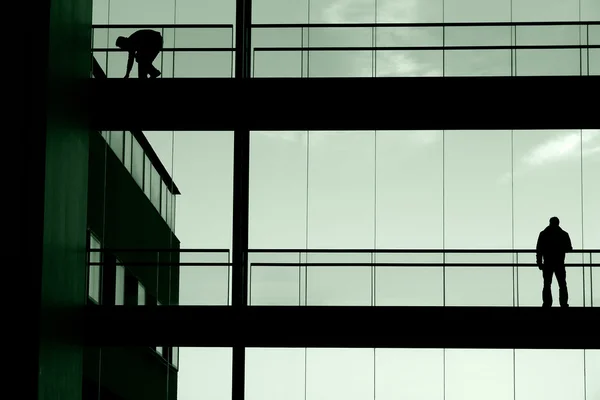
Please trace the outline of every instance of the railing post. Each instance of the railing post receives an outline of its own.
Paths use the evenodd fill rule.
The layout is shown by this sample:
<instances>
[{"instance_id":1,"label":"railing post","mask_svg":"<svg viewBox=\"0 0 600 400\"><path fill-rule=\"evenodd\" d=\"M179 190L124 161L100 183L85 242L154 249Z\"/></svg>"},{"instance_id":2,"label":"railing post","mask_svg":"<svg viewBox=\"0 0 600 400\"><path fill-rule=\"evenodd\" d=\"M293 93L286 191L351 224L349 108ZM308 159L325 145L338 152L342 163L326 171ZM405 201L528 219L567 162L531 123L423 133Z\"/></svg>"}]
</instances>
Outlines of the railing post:
<instances>
[{"instance_id":1,"label":"railing post","mask_svg":"<svg viewBox=\"0 0 600 400\"><path fill-rule=\"evenodd\" d=\"M241 116L233 116L238 122L234 132L233 185L232 258L233 265L232 272L232 304L238 317L248 305L248 279L247 268L248 244L249 156L250 132L245 119ZM251 8L252 0L236 0L235 80L237 81L237 92L234 96L236 101L243 106L250 96L242 87L250 76L250 61ZM241 336L246 329L240 326L238 340L232 347L232 400L245 400L245 348Z\"/></svg>"}]
</instances>

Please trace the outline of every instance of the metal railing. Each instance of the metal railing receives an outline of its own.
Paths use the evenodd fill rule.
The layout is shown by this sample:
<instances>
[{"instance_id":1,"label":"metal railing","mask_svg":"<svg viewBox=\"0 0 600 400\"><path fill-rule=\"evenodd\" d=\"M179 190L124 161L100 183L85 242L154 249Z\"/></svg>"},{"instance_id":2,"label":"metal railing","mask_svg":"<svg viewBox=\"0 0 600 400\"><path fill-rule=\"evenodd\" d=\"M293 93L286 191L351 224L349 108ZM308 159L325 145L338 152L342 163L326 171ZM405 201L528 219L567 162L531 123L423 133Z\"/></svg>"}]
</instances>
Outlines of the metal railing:
<instances>
[{"instance_id":1,"label":"metal railing","mask_svg":"<svg viewBox=\"0 0 600 400\"><path fill-rule=\"evenodd\" d=\"M118 36L128 36L139 29L150 29L161 33L163 40L163 49L153 64L161 71L161 78L202 77L234 77L234 26L230 24L155 24L151 25L111 24L109 25L92 25L92 51L98 62L105 70L109 78L121 78L125 75L127 60L127 52L117 47L115 43ZM131 77L137 77L137 72L135 66L132 70Z\"/></svg>"},{"instance_id":2,"label":"metal railing","mask_svg":"<svg viewBox=\"0 0 600 400\"><path fill-rule=\"evenodd\" d=\"M600 75L600 21L564 22L544 22L426 23L294 24L252 24L252 77L322 77L355 76L372 77L395 76L495 76L566 75ZM125 52L115 46L117 36L127 36L139 29L153 29L160 32L164 39L164 48L154 65L162 71L162 77L234 77L234 26L223 24L165 25L93 25L93 52L110 77L123 77L127 58Z\"/></svg>"},{"instance_id":3,"label":"metal railing","mask_svg":"<svg viewBox=\"0 0 600 400\"><path fill-rule=\"evenodd\" d=\"M396 76L516 76L539 75L600 75L600 21L579 22L417 23L346 24L253 24L253 77L281 76L290 77L360 76L367 77ZM286 63L282 62L281 54L288 58ZM262 38L260 31L269 32ZM274 35L273 30L279 30L280 35Z\"/></svg>"},{"instance_id":4,"label":"metal railing","mask_svg":"<svg viewBox=\"0 0 600 400\"><path fill-rule=\"evenodd\" d=\"M493 306L513 307L541 305L542 275L535 262L535 251L528 249L506 250L502 249L250 249L248 253L248 305L331 306ZM140 268L177 268L179 279L179 305L231 305L232 265L229 249L188 249L144 250L102 249L93 251L114 254L125 267L134 271ZM567 254L566 265L570 304L574 307L597 307L600 303L600 249L576 250ZM555 303L558 303L558 287L554 278L553 282ZM89 265L103 265L102 261ZM177 252L175 258L168 255Z\"/></svg>"}]
</instances>

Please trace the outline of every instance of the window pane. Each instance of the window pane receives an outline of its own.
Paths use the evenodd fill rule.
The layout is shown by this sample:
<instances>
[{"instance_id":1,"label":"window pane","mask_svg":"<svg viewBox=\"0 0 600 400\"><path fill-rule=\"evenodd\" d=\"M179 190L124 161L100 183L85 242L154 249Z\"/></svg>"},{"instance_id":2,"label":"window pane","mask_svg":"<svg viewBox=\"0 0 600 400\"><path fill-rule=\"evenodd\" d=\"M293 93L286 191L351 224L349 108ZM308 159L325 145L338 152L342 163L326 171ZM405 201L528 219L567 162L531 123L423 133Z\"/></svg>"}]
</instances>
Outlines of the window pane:
<instances>
[{"instance_id":1,"label":"window pane","mask_svg":"<svg viewBox=\"0 0 600 400\"><path fill-rule=\"evenodd\" d=\"M445 248L511 248L512 237L511 172L511 131L445 131Z\"/></svg>"},{"instance_id":2,"label":"window pane","mask_svg":"<svg viewBox=\"0 0 600 400\"><path fill-rule=\"evenodd\" d=\"M172 214L171 210L172 204L172 198L173 196L170 191L167 191L166 198L166 207L165 214L166 221L168 226L172 228Z\"/></svg>"},{"instance_id":3,"label":"window pane","mask_svg":"<svg viewBox=\"0 0 600 400\"><path fill-rule=\"evenodd\" d=\"M159 174L153 166L151 172L151 186L150 190L151 194L151 200L153 204L160 213L161 190L163 184Z\"/></svg>"},{"instance_id":4,"label":"window pane","mask_svg":"<svg viewBox=\"0 0 600 400\"><path fill-rule=\"evenodd\" d=\"M141 188L143 188L144 170L144 154L143 150L141 146L134 136L132 139L132 174L135 180Z\"/></svg>"},{"instance_id":5,"label":"window pane","mask_svg":"<svg viewBox=\"0 0 600 400\"><path fill-rule=\"evenodd\" d=\"M586 370L586 387L587 399L593 399L600 398L600 379L597 378L600 377L600 350L596 349L589 349L584 351L586 356L585 362Z\"/></svg>"},{"instance_id":6,"label":"window pane","mask_svg":"<svg viewBox=\"0 0 600 400\"><path fill-rule=\"evenodd\" d=\"M144 156L144 192L149 199L150 199L151 189L151 176L153 168L153 167L149 159L145 154Z\"/></svg>"},{"instance_id":7,"label":"window pane","mask_svg":"<svg viewBox=\"0 0 600 400\"><path fill-rule=\"evenodd\" d=\"M146 292L145 288L141 282L138 282L137 304L140 305L145 305L146 303Z\"/></svg>"},{"instance_id":8,"label":"window pane","mask_svg":"<svg viewBox=\"0 0 600 400\"><path fill-rule=\"evenodd\" d=\"M200 399L221 400L230 400L232 396L232 348L203 348L181 347L179 351L178 392L178 400L196 400Z\"/></svg>"},{"instance_id":9,"label":"window pane","mask_svg":"<svg viewBox=\"0 0 600 400\"><path fill-rule=\"evenodd\" d=\"M123 161L124 139L124 131L111 131L110 138L110 146L119 159L119 160Z\"/></svg>"},{"instance_id":10,"label":"window pane","mask_svg":"<svg viewBox=\"0 0 600 400\"><path fill-rule=\"evenodd\" d=\"M367 1L352 3L344 3L340 4L337 0L310 0L309 23L371 23L375 22L375 1Z\"/></svg>"},{"instance_id":11,"label":"window pane","mask_svg":"<svg viewBox=\"0 0 600 400\"><path fill-rule=\"evenodd\" d=\"M439 23L444 21L444 0L420 0L416 2L404 0L378 0L375 2L377 23Z\"/></svg>"},{"instance_id":12,"label":"window pane","mask_svg":"<svg viewBox=\"0 0 600 400\"><path fill-rule=\"evenodd\" d=\"M179 364L179 347L172 347L172 365L178 368Z\"/></svg>"},{"instance_id":13,"label":"window pane","mask_svg":"<svg viewBox=\"0 0 600 400\"><path fill-rule=\"evenodd\" d=\"M375 396L376 400L398 400L402 399L439 400L443 399L444 389L443 349L376 349L375 368L376 375Z\"/></svg>"},{"instance_id":14,"label":"window pane","mask_svg":"<svg viewBox=\"0 0 600 400\"><path fill-rule=\"evenodd\" d=\"M249 248L302 248L306 247L307 189L307 132L290 132L252 132L250 150L249 229Z\"/></svg>"},{"instance_id":15,"label":"window pane","mask_svg":"<svg viewBox=\"0 0 600 400\"><path fill-rule=\"evenodd\" d=\"M89 265L88 288L88 296L92 299L97 303L100 303L101 277L101 265ZM101 247L99 240L94 235L90 233L90 250L99 250ZM101 262L102 257L100 252L91 251L89 255L89 263L97 263Z\"/></svg>"},{"instance_id":16,"label":"window pane","mask_svg":"<svg viewBox=\"0 0 600 400\"><path fill-rule=\"evenodd\" d=\"M372 399L374 391L374 349L327 348L329 349L309 348L307 352L306 361L307 376L306 381L306 400L333 399L347 399L351 398L362 399Z\"/></svg>"},{"instance_id":17,"label":"window pane","mask_svg":"<svg viewBox=\"0 0 600 400\"><path fill-rule=\"evenodd\" d=\"M177 232L182 241L182 247L195 248L230 248L232 224L233 152L233 132L229 131L177 131L175 135L174 145L173 174L177 185L182 188L183 193L182 197L174 196L171 203L173 216L171 226L176 228L178 223L175 217L175 209L185 222L182 226L183 231ZM187 268L183 268L181 272L183 281ZM209 225L211 229L198 229Z\"/></svg>"},{"instance_id":18,"label":"window pane","mask_svg":"<svg viewBox=\"0 0 600 400\"><path fill-rule=\"evenodd\" d=\"M485 1L477 0L444 0L444 22L482 22L511 21L511 10L512 0L489 0Z\"/></svg>"},{"instance_id":19,"label":"window pane","mask_svg":"<svg viewBox=\"0 0 600 400\"><path fill-rule=\"evenodd\" d=\"M376 266L374 272L375 305L380 306L444 306L444 277L442 267L425 267L419 264L430 263L443 263L443 253L375 253L375 261L379 264L407 264L403 266Z\"/></svg>"},{"instance_id":20,"label":"window pane","mask_svg":"<svg viewBox=\"0 0 600 400\"><path fill-rule=\"evenodd\" d=\"M515 400L584 400L584 375L583 350L532 350L516 349L515 368L516 373L515 380L516 396Z\"/></svg>"},{"instance_id":21,"label":"window pane","mask_svg":"<svg viewBox=\"0 0 600 400\"><path fill-rule=\"evenodd\" d=\"M116 270L115 291L115 305L124 305L125 293L125 267L117 260Z\"/></svg>"},{"instance_id":22,"label":"window pane","mask_svg":"<svg viewBox=\"0 0 600 400\"><path fill-rule=\"evenodd\" d=\"M131 172L132 170L132 139L133 139L132 135L130 131L125 131L124 136L125 145L124 148L124 156L123 161L128 171Z\"/></svg>"},{"instance_id":23,"label":"window pane","mask_svg":"<svg viewBox=\"0 0 600 400\"><path fill-rule=\"evenodd\" d=\"M252 7L252 22L255 24L275 23L280 24L305 23L309 23L308 13L310 0L253 0Z\"/></svg>"},{"instance_id":24,"label":"window pane","mask_svg":"<svg viewBox=\"0 0 600 400\"><path fill-rule=\"evenodd\" d=\"M500 306L511 307L516 304L516 294L514 288L514 273L512 267L493 267L489 266L483 267L478 265L490 263L509 264L513 263L513 255L509 253L474 253L470 254L450 253L445 256L445 261L450 264L466 264L470 266L447 266L445 278L446 289L445 305L450 306Z\"/></svg>"},{"instance_id":25,"label":"window pane","mask_svg":"<svg viewBox=\"0 0 600 400\"><path fill-rule=\"evenodd\" d=\"M374 294L373 279L374 281L373 268L369 266L342 266L334 266L320 265L310 266L305 269L306 298L305 303L310 306L319 305L346 306L368 306L373 304ZM312 253L306 255L307 263L319 263L323 264L338 263L372 263L371 253Z\"/></svg>"},{"instance_id":26,"label":"window pane","mask_svg":"<svg viewBox=\"0 0 600 400\"><path fill-rule=\"evenodd\" d=\"M377 131L376 136L377 155L376 162L376 228L377 248L383 249L404 248L429 248L438 249L443 247L443 198L442 131ZM382 273L401 273L401 271L391 271L396 268L387 268Z\"/></svg>"},{"instance_id":27,"label":"window pane","mask_svg":"<svg viewBox=\"0 0 600 400\"><path fill-rule=\"evenodd\" d=\"M246 400L304 400L305 386L305 350L300 348L247 348L246 353Z\"/></svg>"},{"instance_id":28,"label":"window pane","mask_svg":"<svg viewBox=\"0 0 600 400\"><path fill-rule=\"evenodd\" d=\"M452 50L445 53L445 76L512 76L512 62L510 50Z\"/></svg>"},{"instance_id":29,"label":"window pane","mask_svg":"<svg viewBox=\"0 0 600 400\"><path fill-rule=\"evenodd\" d=\"M376 77L431 77L442 76L444 68L443 65L444 56L442 51L416 50L384 50L376 52Z\"/></svg>"},{"instance_id":30,"label":"window pane","mask_svg":"<svg viewBox=\"0 0 600 400\"><path fill-rule=\"evenodd\" d=\"M583 151L582 157L583 163L583 226L584 230L583 235L583 248L586 249L600 247L600 230L598 227L598 221L600 221L600 182L598 174L600 170L600 128L593 130L586 130L582 131ZM599 253L597 257L600 257Z\"/></svg>"},{"instance_id":31,"label":"window pane","mask_svg":"<svg viewBox=\"0 0 600 400\"><path fill-rule=\"evenodd\" d=\"M445 365L446 374L445 399L450 400L484 399L491 400L514 400L513 373L513 350L483 349L447 349ZM527 400L535 400L532 396Z\"/></svg>"},{"instance_id":32,"label":"window pane","mask_svg":"<svg viewBox=\"0 0 600 400\"><path fill-rule=\"evenodd\" d=\"M161 203L160 209L160 213L163 218L166 219L167 201L167 189L165 183L161 181L161 200L160 205Z\"/></svg>"},{"instance_id":33,"label":"window pane","mask_svg":"<svg viewBox=\"0 0 600 400\"><path fill-rule=\"evenodd\" d=\"M581 75L581 67L580 50L576 49L516 49L516 76L550 76L573 75Z\"/></svg>"},{"instance_id":34,"label":"window pane","mask_svg":"<svg viewBox=\"0 0 600 400\"><path fill-rule=\"evenodd\" d=\"M250 292L249 300L251 305L287 305L289 306L306 304L306 286L305 282L306 274L306 267L293 266L294 263L300 263L306 261L306 255L292 252L280 253L269 252L265 253L253 252L249 254L248 262L251 267L249 276L250 282ZM286 264L291 264L284 266L261 266L260 263L266 263L275 264L279 263Z\"/></svg>"},{"instance_id":35,"label":"window pane","mask_svg":"<svg viewBox=\"0 0 600 400\"><path fill-rule=\"evenodd\" d=\"M174 67L173 77L178 78L228 78L233 76L233 52L225 51L203 51L199 52L181 51L173 52L173 59L172 64Z\"/></svg>"},{"instance_id":36,"label":"window pane","mask_svg":"<svg viewBox=\"0 0 600 400\"><path fill-rule=\"evenodd\" d=\"M374 55L373 51L320 50L318 51L310 51L308 63L308 77L373 77L375 72L373 59Z\"/></svg>"},{"instance_id":37,"label":"window pane","mask_svg":"<svg viewBox=\"0 0 600 400\"><path fill-rule=\"evenodd\" d=\"M372 248L374 244L374 230L375 212L374 195L375 139L374 132L366 131L329 132L311 131L309 135L308 220L308 248Z\"/></svg>"},{"instance_id":38,"label":"window pane","mask_svg":"<svg viewBox=\"0 0 600 400\"><path fill-rule=\"evenodd\" d=\"M512 0L512 21L517 22L542 21L579 21L579 0Z\"/></svg>"}]
</instances>

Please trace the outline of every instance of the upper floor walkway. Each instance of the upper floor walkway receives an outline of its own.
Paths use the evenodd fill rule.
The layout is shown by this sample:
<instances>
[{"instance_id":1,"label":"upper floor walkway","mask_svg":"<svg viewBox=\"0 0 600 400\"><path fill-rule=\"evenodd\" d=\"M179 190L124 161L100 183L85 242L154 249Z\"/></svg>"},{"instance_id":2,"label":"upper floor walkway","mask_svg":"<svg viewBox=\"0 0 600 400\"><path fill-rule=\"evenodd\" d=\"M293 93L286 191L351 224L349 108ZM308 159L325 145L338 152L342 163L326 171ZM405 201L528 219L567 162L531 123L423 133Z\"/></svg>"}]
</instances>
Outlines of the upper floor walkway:
<instances>
[{"instance_id":1,"label":"upper floor walkway","mask_svg":"<svg viewBox=\"0 0 600 400\"><path fill-rule=\"evenodd\" d=\"M600 348L600 340L593 326L600 317L600 262L600 250L578 250L568 255L567 276L571 308L541 308L542 276L534 262L536 256L532 250L479 250L255 249L248 251L247 265L232 265L229 250L209 249L98 249L102 253L135 253L138 262L125 264L124 268L146 266L165 268L177 268L179 283L165 290L177 290L178 303L156 306L131 303L115 306L108 302L86 307L83 316L86 342L91 345L109 346L146 345L150 346L269 347L537 348ZM242 274L247 285L247 305L231 306L232 276ZM136 299L140 293L123 293L121 297ZM178 253L178 257L167 256L174 252ZM180 262L168 262L169 257Z\"/></svg>"},{"instance_id":2,"label":"upper floor walkway","mask_svg":"<svg viewBox=\"0 0 600 400\"><path fill-rule=\"evenodd\" d=\"M308 78L323 77L448 77L499 76L585 76L600 75L600 21L562 22L428 23L328 24L252 24L250 46L245 51L250 52L251 77ZM127 54L115 45L117 37L129 35L139 29L151 29L161 33L164 41L163 49L153 64L162 72L162 78L234 78L235 48L234 25L208 25L94 25L93 30L93 54L110 78L122 78L126 68Z\"/></svg>"},{"instance_id":3,"label":"upper floor walkway","mask_svg":"<svg viewBox=\"0 0 600 400\"><path fill-rule=\"evenodd\" d=\"M93 55L109 79L92 82L92 125L99 130L196 130L229 131L237 129L262 130L428 130L451 129L592 129L597 127L594 102L589 100L600 85L600 21L580 22L401 24L252 24L250 46L236 52L249 58L250 79L234 80L235 64L234 32L232 25L98 25L94 27ZM149 80L124 79L128 55L115 44L117 36L126 36L141 28L158 30L164 38L164 47L153 64L162 72L161 78ZM137 76L134 67L131 77Z\"/></svg>"},{"instance_id":4,"label":"upper floor walkway","mask_svg":"<svg viewBox=\"0 0 600 400\"><path fill-rule=\"evenodd\" d=\"M232 302L232 275L243 273L247 289L246 304L250 306L332 307L541 307L542 274L537 265L534 250L471 249L250 249L247 254L247 262L242 269L232 263L230 251L226 249L110 249L95 248L89 251L102 254L109 253L123 259L123 254L127 253L125 268L137 269L144 267L167 271L173 268L178 270L177 296L178 302L164 305L191 306L230 306ZM576 250L567 255L566 264L570 307L600 307L600 249ZM554 306L558 306L558 285L553 279ZM102 268L102 257L90 258L98 261L89 264ZM137 298L136 292L121 297ZM104 305L114 304L108 298Z\"/></svg>"}]
</instances>

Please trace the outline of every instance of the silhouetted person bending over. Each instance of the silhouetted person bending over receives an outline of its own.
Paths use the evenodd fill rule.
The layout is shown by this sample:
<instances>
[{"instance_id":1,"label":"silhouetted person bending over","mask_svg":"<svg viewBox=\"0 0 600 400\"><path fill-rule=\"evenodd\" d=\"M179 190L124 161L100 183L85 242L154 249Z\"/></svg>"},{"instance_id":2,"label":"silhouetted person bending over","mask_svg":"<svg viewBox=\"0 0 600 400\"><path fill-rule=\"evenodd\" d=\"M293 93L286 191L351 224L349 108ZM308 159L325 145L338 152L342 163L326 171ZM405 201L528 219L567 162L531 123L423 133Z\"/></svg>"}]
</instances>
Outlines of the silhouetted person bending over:
<instances>
[{"instance_id":1,"label":"silhouetted person bending over","mask_svg":"<svg viewBox=\"0 0 600 400\"><path fill-rule=\"evenodd\" d=\"M549 219L549 226L539 233L536 249L536 259L539 269L543 271L543 290L542 295L543 303L543 307L551 307L553 302L551 287L553 276L555 273L559 288L559 299L561 307L568 307L568 293L566 279L565 257L567 252L573 250L569 234L559 226L560 222L556 216Z\"/></svg>"},{"instance_id":2,"label":"silhouetted person bending over","mask_svg":"<svg viewBox=\"0 0 600 400\"><path fill-rule=\"evenodd\" d=\"M163 47L163 39L160 33L152 30L144 29L146 30L138 30L128 37L118 37L116 41L116 46L129 52L125 78L129 78L130 73L133 66L134 58L137 62L138 66L138 77L145 79L149 76L154 79L162 73L152 65L153 61L161 51Z\"/></svg>"}]
</instances>

